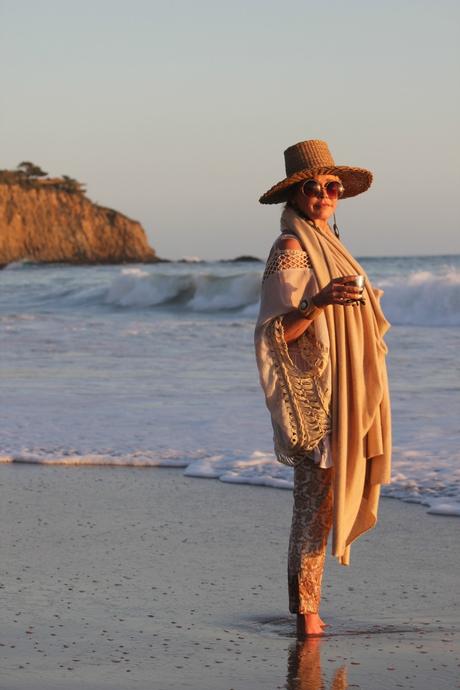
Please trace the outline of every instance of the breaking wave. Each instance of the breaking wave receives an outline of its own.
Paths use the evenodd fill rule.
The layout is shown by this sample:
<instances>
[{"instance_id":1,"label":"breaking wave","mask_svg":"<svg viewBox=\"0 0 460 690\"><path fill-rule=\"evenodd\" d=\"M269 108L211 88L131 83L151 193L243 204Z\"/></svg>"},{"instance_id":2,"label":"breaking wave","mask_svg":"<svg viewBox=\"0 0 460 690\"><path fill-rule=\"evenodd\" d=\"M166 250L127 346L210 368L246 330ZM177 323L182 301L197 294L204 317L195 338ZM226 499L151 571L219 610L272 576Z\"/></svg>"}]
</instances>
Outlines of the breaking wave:
<instances>
[{"instance_id":1,"label":"breaking wave","mask_svg":"<svg viewBox=\"0 0 460 690\"><path fill-rule=\"evenodd\" d=\"M150 272L139 268L128 268L122 270L109 287L105 299L106 303L124 307L151 307L163 305L186 306L196 312L211 312L223 310L240 310L257 305L260 293L261 271L251 270L236 274L224 275L212 271L177 273Z\"/></svg>"},{"instance_id":2,"label":"breaking wave","mask_svg":"<svg viewBox=\"0 0 460 690\"><path fill-rule=\"evenodd\" d=\"M11 295L5 291L5 301L9 302L14 297L26 311L31 304L44 303L66 309L79 309L93 306L117 309L145 309L160 308L176 311L184 310L200 313L235 312L244 317L256 317L258 309L263 264L252 262L229 265L220 263L201 263L191 262L178 262L162 266L145 266L68 269L60 267L37 273L40 277L33 292L25 276L22 286L14 284ZM374 285L383 289L382 305L386 316L392 325L441 326L460 326L460 267L446 263L427 270L412 269L406 272L400 268L387 274L381 271L381 265L374 260L376 275L373 275L371 262L369 273ZM21 264L11 266L11 275L20 273Z\"/></svg>"},{"instance_id":3,"label":"breaking wave","mask_svg":"<svg viewBox=\"0 0 460 690\"><path fill-rule=\"evenodd\" d=\"M379 281L378 286L384 290L382 304L389 321L396 325L456 326L460 325L460 272L453 268L447 268L441 273L434 273L430 271L418 271L410 274L406 277L400 276Z\"/></svg>"},{"instance_id":4,"label":"breaking wave","mask_svg":"<svg viewBox=\"0 0 460 690\"><path fill-rule=\"evenodd\" d=\"M126 307L149 307L163 305L181 305L198 312L225 310L245 310L249 314L256 313L260 292L261 270L253 270L232 275L223 275L211 271L176 274L165 274L147 271L137 268L122 269L109 287L105 299L108 304ZM385 291L381 303L389 320L393 325L460 326L460 272L453 268L447 268L442 272L418 271L405 276L398 275L378 280L374 283Z\"/></svg>"}]
</instances>

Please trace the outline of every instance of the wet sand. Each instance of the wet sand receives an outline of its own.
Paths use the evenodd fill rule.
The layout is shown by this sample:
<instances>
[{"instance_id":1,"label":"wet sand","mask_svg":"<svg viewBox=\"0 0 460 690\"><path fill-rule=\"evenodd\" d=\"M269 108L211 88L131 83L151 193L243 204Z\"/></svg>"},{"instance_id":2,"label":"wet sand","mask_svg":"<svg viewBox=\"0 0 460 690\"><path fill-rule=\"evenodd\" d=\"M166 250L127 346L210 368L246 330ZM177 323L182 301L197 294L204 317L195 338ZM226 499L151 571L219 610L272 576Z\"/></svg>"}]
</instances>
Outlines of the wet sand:
<instances>
[{"instance_id":1,"label":"wet sand","mask_svg":"<svg viewBox=\"0 0 460 690\"><path fill-rule=\"evenodd\" d=\"M451 690L458 686L460 666L458 599L458 518L427 515L423 507L390 499L381 500L379 524L352 546L351 567L342 567L328 553L323 588L322 616L330 625L327 637L302 644L296 642L294 617L287 613L286 556L292 501L292 492L183 477L179 470L159 469L44 467L4 465L0 469L1 524L0 579L3 618L0 627L1 690L127 689L152 690L263 690L332 688Z\"/></svg>"}]
</instances>

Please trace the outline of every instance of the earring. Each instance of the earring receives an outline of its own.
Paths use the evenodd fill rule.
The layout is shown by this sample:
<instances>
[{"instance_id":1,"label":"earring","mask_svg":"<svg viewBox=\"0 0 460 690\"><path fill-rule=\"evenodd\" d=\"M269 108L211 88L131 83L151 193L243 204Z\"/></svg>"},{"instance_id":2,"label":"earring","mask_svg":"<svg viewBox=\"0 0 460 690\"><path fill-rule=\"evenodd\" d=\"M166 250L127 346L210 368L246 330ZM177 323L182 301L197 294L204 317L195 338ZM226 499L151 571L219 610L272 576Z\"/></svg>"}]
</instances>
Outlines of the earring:
<instances>
[{"instance_id":1,"label":"earring","mask_svg":"<svg viewBox=\"0 0 460 690\"><path fill-rule=\"evenodd\" d=\"M340 239L340 234L336 221L336 217L334 212L333 216L334 220L333 227L334 232L337 238Z\"/></svg>"}]
</instances>

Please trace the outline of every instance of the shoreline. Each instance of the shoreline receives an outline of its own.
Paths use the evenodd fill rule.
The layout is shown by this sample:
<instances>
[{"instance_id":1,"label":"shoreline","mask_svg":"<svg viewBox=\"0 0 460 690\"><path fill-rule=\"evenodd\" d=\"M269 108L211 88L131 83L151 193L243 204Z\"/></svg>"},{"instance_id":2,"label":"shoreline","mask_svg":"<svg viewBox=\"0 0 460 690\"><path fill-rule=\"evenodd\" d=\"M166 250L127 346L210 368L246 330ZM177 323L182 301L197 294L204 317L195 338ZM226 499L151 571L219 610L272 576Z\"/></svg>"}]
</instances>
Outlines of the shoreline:
<instances>
[{"instance_id":1,"label":"shoreline","mask_svg":"<svg viewBox=\"0 0 460 690\"><path fill-rule=\"evenodd\" d=\"M276 479L276 484L261 483L251 480L235 480L221 479L217 469L215 473L190 471L189 467L197 460L191 458L186 461L159 460L145 463L139 462L135 464L121 463L115 459L111 460L105 455L100 456L100 461L94 461L96 454L90 453L91 462L82 462L82 456L78 456L78 461L71 456L64 459L38 461L24 456L12 457L8 454L0 455L0 466L28 466L38 468L86 469L131 470L139 471L172 470L178 471L188 478L219 481L228 485L248 486L288 491L292 491L293 487ZM417 505L425 509L426 514L441 517L460 517L460 504L457 500L451 501L449 497L441 496L431 497L431 504L421 493L420 497L404 496L397 493L393 494L384 494L385 487L391 485L383 485L381 499L390 499L413 505Z\"/></svg>"},{"instance_id":2,"label":"shoreline","mask_svg":"<svg viewBox=\"0 0 460 690\"><path fill-rule=\"evenodd\" d=\"M425 507L382 496L378 524L352 545L350 568L341 566L327 553L321 614L331 625L331 634L302 646L295 643L295 618L288 613L285 569L292 500L290 492L239 484L231 491L219 481L212 488L169 467L146 474L125 466L122 473L91 466L91 472L61 472L63 468L12 464L0 466L1 513L4 531L0 585L4 594L5 609L1 629L2 689L112 688L248 690L293 687L299 673L313 690L323 674L327 688L334 677L339 687L402 687L452 689L458 670L458 605L454 596L460 557L456 548L457 522L426 513Z\"/></svg>"}]
</instances>

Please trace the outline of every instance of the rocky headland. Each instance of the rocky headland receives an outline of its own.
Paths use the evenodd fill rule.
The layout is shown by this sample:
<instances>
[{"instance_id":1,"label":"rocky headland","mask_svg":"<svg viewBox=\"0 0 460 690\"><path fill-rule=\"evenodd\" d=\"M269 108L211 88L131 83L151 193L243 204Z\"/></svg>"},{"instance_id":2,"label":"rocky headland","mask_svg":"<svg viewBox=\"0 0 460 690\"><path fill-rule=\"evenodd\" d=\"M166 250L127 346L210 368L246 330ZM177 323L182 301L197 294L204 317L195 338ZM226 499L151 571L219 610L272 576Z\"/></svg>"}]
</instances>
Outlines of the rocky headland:
<instances>
[{"instance_id":1,"label":"rocky headland","mask_svg":"<svg viewBox=\"0 0 460 690\"><path fill-rule=\"evenodd\" d=\"M17 261L28 261L40 263L101 264L105 263L154 262L159 260L147 240L146 234L141 224L112 209L99 206L86 197L84 186L76 180L67 176L51 178L33 163L23 163L14 171L0 170L0 266Z\"/></svg>"}]
</instances>

